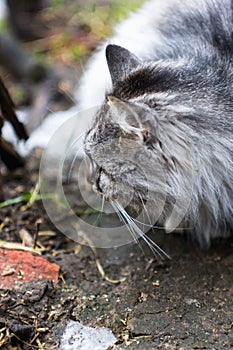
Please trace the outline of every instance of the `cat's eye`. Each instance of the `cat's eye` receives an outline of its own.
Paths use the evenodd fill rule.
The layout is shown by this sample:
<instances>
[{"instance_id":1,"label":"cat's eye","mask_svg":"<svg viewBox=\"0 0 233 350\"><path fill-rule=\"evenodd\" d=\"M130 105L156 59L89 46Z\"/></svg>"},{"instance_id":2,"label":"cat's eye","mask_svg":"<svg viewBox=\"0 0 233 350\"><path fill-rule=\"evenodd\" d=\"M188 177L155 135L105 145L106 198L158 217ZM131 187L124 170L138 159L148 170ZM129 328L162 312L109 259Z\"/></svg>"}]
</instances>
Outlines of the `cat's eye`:
<instances>
[{"instance_id":1,"label":"cat's eye","mask_svg":"<svg viewBox=\"0 0 233 350\"><path fill-rule=\"evenodd\" d=\"M142 132L141 130L141 134L143 138L143 142L146 142L148 138L148 136L149 134L147 130L143 130Z\"/></svg>"},{"instance_id":2,"label":"cat's eye","mask_svg":"<svg viewBox=\"0 0 233 350\"><path fill-rule=\"evenodd\" d=\"M143 140L144 145L149 149L154 149L154 145L156 144L157 140L155 136L146 130L142 130L141 133Z\"/></svg>"}]
</instances>

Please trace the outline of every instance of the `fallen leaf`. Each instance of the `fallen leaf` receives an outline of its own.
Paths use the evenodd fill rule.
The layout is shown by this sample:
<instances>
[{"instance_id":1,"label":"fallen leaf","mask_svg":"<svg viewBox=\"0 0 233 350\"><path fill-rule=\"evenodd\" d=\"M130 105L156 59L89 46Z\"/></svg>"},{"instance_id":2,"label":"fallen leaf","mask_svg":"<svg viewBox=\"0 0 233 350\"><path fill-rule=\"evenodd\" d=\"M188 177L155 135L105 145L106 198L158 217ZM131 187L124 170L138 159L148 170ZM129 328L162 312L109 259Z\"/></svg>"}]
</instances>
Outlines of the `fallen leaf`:
<instances>
[{"instance_id":1,"label":"fallen leaf","mask_svg":"<svg viewBox=\"0 0 233 350\"><path fill-rule=\"evenodd\" d=\"M22 241L23 245L29 247L33 247L34 243L33 237L31 235L25 228L23 228L19 231L19 235Z\"/></svg>"}]
</instances>

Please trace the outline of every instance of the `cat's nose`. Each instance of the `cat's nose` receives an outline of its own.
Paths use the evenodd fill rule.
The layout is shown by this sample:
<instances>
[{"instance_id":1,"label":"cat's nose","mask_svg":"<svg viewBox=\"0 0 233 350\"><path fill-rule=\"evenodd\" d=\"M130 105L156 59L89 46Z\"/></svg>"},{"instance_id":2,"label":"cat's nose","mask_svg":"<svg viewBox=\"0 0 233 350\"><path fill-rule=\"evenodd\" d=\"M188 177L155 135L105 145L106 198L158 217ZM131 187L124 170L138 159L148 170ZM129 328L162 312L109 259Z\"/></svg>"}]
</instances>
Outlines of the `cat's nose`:
<instances>
[{"instance_id":1,"label":"cat's nose","mask_svg":"<svg viewBox=\"0 0 233 350\"><path fill-rule=\"evenodd\" d=\"M97 165L93 160L91 157L88 157L90 162L89 171L87 175L87 180L90 184L94 186L95 189L99 192L101 192L100 186L99 185L102 168Z\"/></svg>"},{"instance_id":2,"label":"cat's nose","mask_svg":"<svg viewBox=\"0 0 233 350\"><path fill-rule=\"evenodd\" d=\"M89 183L93 186L93 190L98 193L101 194L103 193L100 183L101 181L102 169L103 171L102 167L96 167L92 172L89 177Z\"/></svg>"},{"instance_id":3,"label":"cat's nose","mask_svg":"<svg viewBox=\"0 0 233 350\"><path fill-rule=\"evenodd\" d=\"M98 170L98 171L94 187L99 193L103 193L102 189L100 185L100 182L102 171L103 170L101 166Z\"/></svg>"}]
</instances>

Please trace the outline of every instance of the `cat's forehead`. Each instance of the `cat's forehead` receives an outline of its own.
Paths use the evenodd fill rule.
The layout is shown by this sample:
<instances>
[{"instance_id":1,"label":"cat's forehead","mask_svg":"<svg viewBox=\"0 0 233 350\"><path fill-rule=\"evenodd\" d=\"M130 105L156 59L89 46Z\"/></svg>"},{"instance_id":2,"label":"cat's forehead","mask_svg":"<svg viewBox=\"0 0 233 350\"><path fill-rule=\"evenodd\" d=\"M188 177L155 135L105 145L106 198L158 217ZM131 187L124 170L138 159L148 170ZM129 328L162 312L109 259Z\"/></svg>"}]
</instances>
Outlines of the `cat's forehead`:
<instances>
[{"instance_id":1,"label":"cat's forehead","mask_svg":"<svg viewBox=\"0 0 233 350\"><path fill-rule=\"evenodd\" d=\"M86 141L95 139L97 137L103 132L109 134L107 135L111 135L111 132L117 129L112 117L112 114L108 104L106 100L97 112L94 118L91 128L87 131L86 136Z\"/></svg>"}]
</instances>

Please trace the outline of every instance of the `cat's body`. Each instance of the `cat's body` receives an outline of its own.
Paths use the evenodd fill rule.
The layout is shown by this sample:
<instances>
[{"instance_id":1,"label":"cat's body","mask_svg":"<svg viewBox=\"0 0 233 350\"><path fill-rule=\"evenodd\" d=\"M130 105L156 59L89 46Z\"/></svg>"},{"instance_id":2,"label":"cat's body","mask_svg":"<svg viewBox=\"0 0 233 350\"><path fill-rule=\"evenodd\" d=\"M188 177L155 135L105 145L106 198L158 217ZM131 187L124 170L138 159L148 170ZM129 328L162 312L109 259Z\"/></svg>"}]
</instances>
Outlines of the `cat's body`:
<instances>
[{"instance_id":1,"label":"cat's body","mask_svg":"<svg viewBox=\"0 0 233 350\"><path fill-rule=\"evenodd\" d=\"M96 190L108 199L126 206L130 202L137 210L148 203L148 212L156 212L155 219L169 229L174 229L180 224L187 225L202 245L208 245L212 238L225 235L232 231L233 225L233 0L164 0L154 0L145 4L143 9L133 15L119 26L116 36L110 41L124 46L134 53L114 45L107 46L107 63L105 63L103 46L93 58L83 79L80 93L82 109L103 103L85 139L86 152L94 164L94 179ZM93 83L94 73L103 75L100 85ZM106 92L108 97L103 101Z\"/></svg>"}]
</instances>

